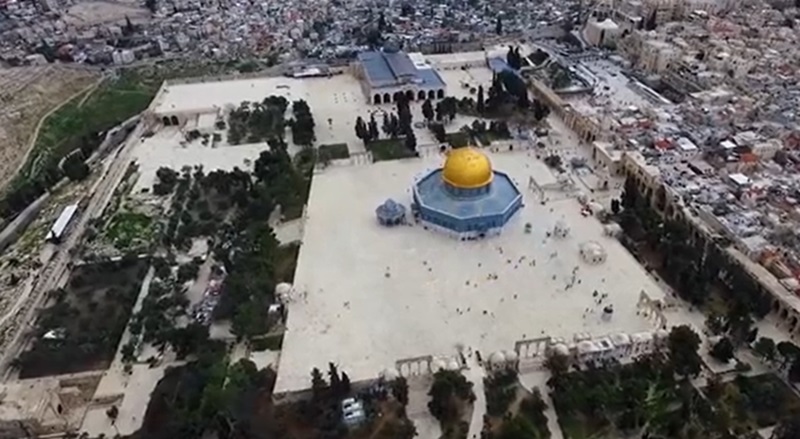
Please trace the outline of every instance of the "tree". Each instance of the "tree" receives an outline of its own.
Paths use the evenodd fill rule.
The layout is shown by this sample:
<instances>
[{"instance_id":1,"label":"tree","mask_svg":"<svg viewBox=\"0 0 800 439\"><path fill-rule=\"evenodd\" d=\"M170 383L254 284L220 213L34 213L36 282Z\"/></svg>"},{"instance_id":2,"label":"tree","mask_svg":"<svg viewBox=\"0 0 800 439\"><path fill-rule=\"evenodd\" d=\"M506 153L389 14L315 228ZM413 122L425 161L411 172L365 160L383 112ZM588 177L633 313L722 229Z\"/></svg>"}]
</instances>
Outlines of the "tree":
<instances>
[{"instance_id":1,"label":"tree","mask_svg":"<svg viewBox=\"0 0 800 439\"><path fill-rule=\"evenodd\" d=\"M435 115L433 107L431 102L430 99L426 99L423 104L422 107L422 111L423 115L428 122L429 123L432 121Z\"/></svg>"},{"instance_id":2,"label":"tree","mask_svg":"<svg viewBox=\"0 0 800 439\"><path fill-rule=\"evenodd\" d=\"M341 396L341 379L338 370L336 366L333 362L329 362L328 376L329 378L329 386L333 396L337 398Z\"/></svg>"},{"instance_id":3,"label":"tree","mask_svg":"<svg viewBox=\"0 0 800 439\"><path fill-rule=\"evenodd\" d=\"M716 313L711 313L706 319L705 324L706 328L714 335L722 335L725 331L725 321L724 317Z\"/></svg>"},{"instance_id":4,"label":"tree","mask_svg":"<svg viewBox=\"0 0 800 439\"><path fill-rule=\"evenodd\" d=\"M400 125L398 117L393 113L392 112L390 119L390 135L392 138L396 138L399 136L400 132Z\"/></svg>"},{"instance_id":5,"label":"tree","mask_svg":"<svg viewBox=\"0 0 800 439\"><path fill-rule=\"evenodd\" d=\"M405 141L405 146L411 151L416 151L417 141L414 133L412 129L406 134Z\"/></svg>"},{"instance_id":6,"label":"tree","mask_svg":"<svg viewBox=\"0 0 800 439\"><path fill-rule=\"evenodd\" d=\"M385 135L390 136L391 134L391 125L389 115L388 113L384 112L383 115L382 125L382 129Z\"/></svg>"},{"instance_id":7,"label":"tree","mask_svg":"<svg viewBox=\"0 0 800 439\"><path fill-rule=\"evenodd\" d=\"M776 346L775 342L771 338L765 337L760 337L753 346L753 350L763 359L769 362L774 361L776 356Z\"/></svg>"},{"instance_id":8,"label":"tree","mask_svg":"<svg viewBox=\"0 0 800 439\"><path fill-rule=\"evenodd\" d=\"M129 17L126 14L125 19L125 25L123 29L123 34L126 35L130 35L134 33L135 29Z\"/></svg>"},{"instance_id":9,"label":"tree","mask_svg":"<svg viewBox=\"0 0 800 439\"><path fill-rule=\"evenodd\" d=\"M428 394L432 398L428 403L428 407L431 414L442 423L448 423L458 420L461 414L459 412L461 404L457 400L466 401L474 401L474 395L472 389L472 383L468 382L465 377L456 371L440 370L434 374L434 380Z\"/></svg>"},{"instance_id":10,"label":"tree","mask_svg":"<svg viewBox=\"0 0 800 439\"><path fill-rule=\"evenodd\" d=\"M498 35L502 35L503 31L502 21L500 17L498 16L496 20L495 27L495 33Z\"/></svg>"},{"instance_id":11,"label":"tree","mask_svg":"<svg viewBox=\"0 0 800 439\"><path fill-rule=\"evenodd\" d=\"M408 99L404 93L400 93L397 100L396 104L397 108L397 113L399 124L399 132L403 134L408 134L412 129L412 116L409 105Z\"/></svg>"},{"instance_id":12,"label":"tree","mask_svg":"<svg viewBox=\"0 0 800 439\"><path fill-rule=\"evenodd\" d=\"M122 347L120 352L122 356L123 363L130 363L136 360L136 355L135 353L136 347L135 343L131 341L127 343Z\"/></svg>"},{"instance_id":13,"label":"tree","mask_svg":"<svg viewBox=\"0 0 800 439\"><path fill-rule=\"evenodd\" d=\"M709 399L715 401L724 396L725 390L725 385L720 376L716 374L712 374L707 380L705 392Z\"/></svg>"},{"instance_id":14,"label":"tree","mask_svg":"<svg viewBox=\"0 0 800 439\"><path fill-rule=\"evenodd\" d=\"M386 29L387 25L384 14L382 11L379 15L378 21L377 26L378 24L378 30L383 33Z\"/></svg>"},{"instance_id":15,"label":"tree","mask_svg":"<svg viewBox=\"0 0 800 439\"><path fill-rule=\"evenodd\" d=\"M563 375L567 373L569 368L569 359L567 356L554 352L548 355L544 365L550 371L553 376L558 376Z\"/></svg>"},{"instance_id":16,"label":"tree","mask_svg":"<svg viewBox=\"0 0 800 439\"><path fill-rule=\"evenodd\" d=\"M786 364L793 361L800 356L800 347L791 342L786 341L782 341L777 344L776 348L782 359L781 363L781 367L785 367Z\"/></svg>"},{"instance_id":17,"label":"tree","mask_svg":"<svg viewBox=\"0 0 800 439\"><path fill-rule=\"evenodd\" d=\"M403 377L397 377L390 385L392 395L398 402L404 406L408 405L409 397L408 395L409 391L407 380Z\"/></svg>"},{"instance_id":18,"label":"tree","mask_svg":"<svg viewBox=\"0 0 800 439\"><path fill-rule=\"evenodd\" d=\"M486 110L485 106L483 85L479 85L477 95L477 100L476 109L479 114L483 114Z\"/></svg>"},{"instance_id":19,"label":"tree","mask_svg":"<svg viewBox=\"0 0 800 439\"><path fill-rule=\"evenodd\" d=\"M620 213L621 207L619 199L616 199L616 198L611 200L611 210L614 215L618 215Z\"/></svg>"},{"instance_id":20,"label":"tree","mask_svg":"<svg viewBox=\"0 0 800 439\"><path fill-rule=\"evenodd\" d=\"M112 405L106 412L108 418L110 419L112 424L114 424L115 423L117 419L119 414L119 410L117 406L116 405Z\"/></svg>"},{"instance_id":21,"label":"tree","mask_svg":"<svg viewBox=\"0 0 800 439\"><path fill-rule=\"evenodd\" d=\"M800 438L800 418L795 416L791 416L783 420L779 424L771 434L770 439L795 439Z\"/></svg>"},{"instance_id":22,"label":"tree","mask_svg":"<svg viewBox=\"0 0 800 439\"><path fill-rule=\"evenodd\" d=\"M732 341L727 337L722 337L718 342L713 345L710 351L710 355L714 358L721 362L726 363L730 361L734 356L734 347Z\"/></svg>"},{"instance_id":23,"label":"tree","mask_svg":"<svg viewBox=\"0 0 800 439\"><path fill-rule=\"evenodd\" d=\"M657 10L654 9L653 11L648 18L644 26L645 30L646 30L650 31L655 29L657 25L656 22L657 14Z\"/></svg>"},{"instance_id":24,"label":"tree","mask_svg":"<svg viewBox=\"0 0 800 439\"><path fill-rule=\"evenodd\" d=\"M90 170L88 166L84 161L80 154L71 154L63 161L63 170L65 175L72 181L83 181L89 174Z\"/></svg>"},{"instance_id":25,"label":"tree","mask_svg":"<svg viewBox=\"0 0 800 439\"><path fill-rule=\"evenodd\" d=\"M313 368L311 373L312 379L312 393L314 401L320 401L323 395L326 391L328 387L327 383L324 378L322 374L318 368Z\"/></svg>"},{"instance_id":26,"label":"tree","mask_svg":"<svg viewBox=\"0 0 800 439\"><path fill-rule=\"evenodd\" d=\"M369 142L369 130L366 124L363 119L359 116L356 120L355 125L355 132L357 137L365 143Z\"/></svg>"},{"instance_id":27,"label":"tree","mask_svg":"<svg viewBox=\"0 0 800 439\"><path fill-rule=\"evenodd\" d=\"M153 189L154 194L159 195L165 195L171 193L175 187L178 181L178 172L168 167L160 167L156 172L156 176L158 181L154 184Z\"/></svg>"},{"instance_id":28,"label":"tree","mask_svg":"<svg viewBox=\"0 0 800 439\"><path fill-rule=\"evenodd\" d=\"M145 0L145 5L148 10L153 14L157 13L158 8L157 4L157 0Z\"/></svg>"},{"instance_id":29,"label":"tree","mask_svg":"<svg viewBox=\"0 0 800 439\"><path fill-rule=\"evenodd\" d=\"M507 53L506 60L509 67L514 70L519 70L522 65L522 61L521 56L519 52L519 49L509 45L509 49Z\"/></svg>"},{"instance_id":30,"label":"tree","mask_svg":"<svg viewBox=\"0 0 800 439\"><path fill-rule=\"evenodd\" d=\"M669 335L668 341L671 363L674 371L678 374L687 377L691 375L696 376L701 371L701 361L698 354L698 350L701 342L699 335L687 325L673 327Z\"/></svg>"},{"instance_id":31,"label":"tree","mask_svg":"<svg viewBox=\"0 0 800 439\"><path fill-rule=\"evenodd\" d=\"M178 359L182 359L192 354L199 352L206 344L209 338L209 327L198 322L193 322L184 327L174 329L169 336L169 342L175 352Z\"/></svg>"},{"instance_id":32,"label":"tree","mask_svg":"<svg viewBox=\"0 0 800 439\"><path fill-rule=\"evenodd\" d=\"M341 374L341 380L340 384L341 388L341 395L344 396L350 394L351 390L351 383L348 375L343 371Z\"/></svg>"},{"instance_id":33,"label":"tree","mask_svg":"<svg viewBox=\"0 0 800 439\"><path fill-rule=\"evenodd\" d=\"M800 382L800 359L795 359L791 365L788 372L788 377L789 381L793 383Z\"/></svg>"},{"instance_id":34,"label":"tree","mask_svg":"<svg viewBox=\"0 0 800 439\"><path fill-rule=\"evenodd\" d=\"M368 130L370 141L373 141L378 139L379 138L379 134L378 125L374 117L374 115L370 116L370 121L368 125Z\"/></svg>"}]
</instances>

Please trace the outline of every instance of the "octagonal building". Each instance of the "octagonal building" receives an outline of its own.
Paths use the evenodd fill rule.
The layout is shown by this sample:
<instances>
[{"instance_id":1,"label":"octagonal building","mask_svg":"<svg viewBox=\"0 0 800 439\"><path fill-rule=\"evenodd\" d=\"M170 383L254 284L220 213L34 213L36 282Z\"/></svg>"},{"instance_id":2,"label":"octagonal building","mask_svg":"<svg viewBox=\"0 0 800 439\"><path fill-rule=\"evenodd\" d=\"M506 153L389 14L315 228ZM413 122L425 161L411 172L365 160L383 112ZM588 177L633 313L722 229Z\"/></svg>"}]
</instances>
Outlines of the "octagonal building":
<instances>
[{"instance_id":1,"label":"octagonal building","mask_svg":"<svg viewBox=\"0 0 800 439\"><path fill-rule=\"evenodd\" d=\"M506 224L523 205L521 192L507 174L493 170L489 158L480 150L471 147L452 149L447 155L444 165L439 169L433 170L414 183L413 190L413 202L412 209L417 220L429 228L440 231L461 239L475 239L499 234Z\"/></svg>"}]
</instances>

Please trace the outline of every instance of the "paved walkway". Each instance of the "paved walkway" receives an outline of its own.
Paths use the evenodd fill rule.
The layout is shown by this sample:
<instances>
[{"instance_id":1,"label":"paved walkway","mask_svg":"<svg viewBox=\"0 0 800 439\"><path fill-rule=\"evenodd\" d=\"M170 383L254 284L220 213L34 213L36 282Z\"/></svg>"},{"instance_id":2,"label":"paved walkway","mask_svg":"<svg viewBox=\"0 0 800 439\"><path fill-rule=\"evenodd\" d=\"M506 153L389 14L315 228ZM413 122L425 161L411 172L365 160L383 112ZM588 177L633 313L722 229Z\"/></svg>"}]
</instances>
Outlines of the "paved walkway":
<instances>
[{"instance_id":1,"label":"paved walkway","mask_svg":"<svg viewBox=\"0 0 800 439\"><path fill-rule=\"evenodd\" d=\"M439 421L430 414L427 404L429 400L428 392L432 382L432 376L426 376L422 377L408 377L409 395L409 401L406 408L407 416L414 424L418 433L417 437L421 439L438 439L442 434Z\"/></svg>"},{"instance_id":2,"label":"paved walkway","mask_svg":"<svg viewBox=\"0 0 800 439\"><path fill-rule=\"evenodd\" d=\"M519 379L523 387L527 390L532 392L534 388L539 388L543 401L547 404L547 408L545 414L548 420L548 425L551 435L551 439L564 439L553 404L548 392L547 381L550 376L549 372L545 370L541 370L518 375Z\"/></svg>"},{"instance_id":3,"label":"paved walkway","mask_svg":"<svg viewBox=\"0 0 800 439\"><path fill-rule=\"evenodd\" d=\"M484 417L486 413L486 402L484 384L485 371L483 367L479 365L473 356L467 356L467 364L468 368L465 374L468 380L473 383L473 391L476 397L474 402L472 416L469 427L468 438L480 438L484 423Z\"/></svg>"}]
</instances>

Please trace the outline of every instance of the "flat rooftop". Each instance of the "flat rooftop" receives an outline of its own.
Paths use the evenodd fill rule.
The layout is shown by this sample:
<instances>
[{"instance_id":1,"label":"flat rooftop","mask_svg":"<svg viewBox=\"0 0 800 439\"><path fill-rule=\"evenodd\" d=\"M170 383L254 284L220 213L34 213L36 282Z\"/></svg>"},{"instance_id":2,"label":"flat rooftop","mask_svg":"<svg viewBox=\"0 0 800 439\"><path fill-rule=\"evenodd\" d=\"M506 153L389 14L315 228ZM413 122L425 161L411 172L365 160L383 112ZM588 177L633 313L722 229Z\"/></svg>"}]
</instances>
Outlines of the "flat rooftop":
<instances>
[{"instance_id":1,"label":"flat rooftop","mask_svg":"<svg viewBox=\"0 0 800 439\"><path fill-rule=\"evenodd\" d=\"M624 74L622 68L611 61L599 59L597 60L581 61L578 68L583 68L589 71L597 80L594 91L594 95L574 98L567 98L566 101L578 111L588 115L596 115L601 113L603 109L608 109L613 111L633 107L644 109L657 106L657 104L648 99L641 91L635 89L636 85Z\"/></svg>"},{"instance_id":2,"label":"flat rooftop","mask_svg":"<svg viewBox=\"0 0 800 439\"><path fill-rule=\"evenodd\" d=\"M541 205L528 187L529 177L551 180L550 170L528 152L489 154L495 170L507 173L518 184L527 205L514 216L501 236L484 240L462 242L415 225L384 228L377 224L374 209L388 198L409 205L414 178L440 166L444 159L437 154L426 158L376 163L368 166L330 167L314 177L307 212L307 220L295 278L296 298L290 306L275 392L290 392L310 387L310 370L334 362L354 380L372 379L398 360L421 355L453 355L458 344L488 353L501 349L513 349L514 341L546 335L570 339L577 334L603 335L610 333L652 330L655 323L637 314L637 302L643 290L653 299L664 298L664 292L616 240L603 235L603 225L592 217L583 217L578 201L570 198ZM579 252L581 244L596 240L607 252L607 261L597 266L583 262ZM572 230L564 240L546 236L560 220ZM611 319L601 319L602 307L612 304L615 310ZM595 291L609 296L600 305L593 295ZM530 222L533 230L526 235L523 225Z\"/></svg>"}]
</instances>

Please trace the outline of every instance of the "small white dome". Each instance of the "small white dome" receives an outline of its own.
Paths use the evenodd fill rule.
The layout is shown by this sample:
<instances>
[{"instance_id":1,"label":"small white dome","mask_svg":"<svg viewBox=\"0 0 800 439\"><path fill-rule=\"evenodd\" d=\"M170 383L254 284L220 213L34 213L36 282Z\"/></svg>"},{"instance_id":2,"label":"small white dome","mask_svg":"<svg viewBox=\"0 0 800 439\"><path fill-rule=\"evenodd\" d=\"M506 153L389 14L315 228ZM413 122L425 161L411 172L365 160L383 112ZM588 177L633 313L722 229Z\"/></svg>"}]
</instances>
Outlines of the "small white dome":
<instances>
[{"instance_id":1,"label":"small white dome","mask_svg":"<svg viewBox=\"0 0 800 439\"><path fill-rule=\"evenodd\" d=\"M290 294L292 289L292 285L291 284L286 282L282 282L282 283L277 284L275 288L275 292L276 296L281 296Z\"/></svg>"},{"instance_id":2,"label":"small white dome","mask_svg":"<svg viewBox=\"0 0 800 439\"><path fill-rule=\"evenodd\" d=\"M585 353L592 352L596 349L595 348L594 344L590 341L582 341L578 343L577 348L579 353Z\"/></svg>"},{"instance_id":3,"label":"small white dome","mask_svg":"<svg viewBox=\"0 0 800 439\"><path fill-rule=\"evenodd\" d=\"M441 359L437 359L432 362L431 368L432 366L432 372L437 372L441 370L445 370L447 367L446 363L442 360Z\"/></svg>"},{"instance_id":4,"label":"small white dome","mask_svg":"<svg viewBox=\"0 0 800 439\"><path fill-rule=\"evenodd\" d=\"M669 333L667 330L661 329L657 331L655 335L657 339L664 340L668 338L669 338Z\"/></svg>"},{"instance_id":5,"label":"small white dome","mask_svg":"<svg viewBox=\"0 0 800 439\"><path fill-rule=\"evenodd\" d=\"M502 351L496 351L490 355L489 360L490 364L495 365L500 365L505 363L506 359Z\"/></svg>"},{"instance_id":6,"label":"small white dome","mask_svg":"<svg viewBox=\"0 0 800 439\"><path fill-rule=\"evenodd\" d=\"M558 355L567 356L569 355L569 350L567 346L565 344L561 343L556 343L553 348L553 352Z\"/></svg>"},{"instance_id":7,"label":"small white dome","mask_svg":"<svg viewBox=\"0 0 800 439\"><path fill-rule=\"evenodd\" d=\"M518 354L514 351L506 351L505 353L505 357L507 362L512 363L516 362L519 358Z\"/></svg>"},{"instance_id":8,"label":"small white dome","mask_svg":"<svg viewBox=\"0 0 800 439\"><path fill-rule=\"evenodd\" d=\"M381 372L380 377L387 381L393 381L399 377L399 374L396 369L390 368L386 368L388 369L385 369Z\"/></svg>"},{"instance_id":9,"label":"small white dome","mask_svg":"<svg viewBox=\"0 0 800 439\"><path fill-rule=\"evenodd\" d=\"M622 333L618 333L616 334L612 334L610 338L611 338L612 343L616 346L626 346L630 344L630 337L626 334Z\"/></svg>"},{"instance_id":10,"label":"small white dome","mask_svg":"<svg viewBox=\"0 0 800 439\"><path fill-rule=\"evenodd\" d=\"M453 371L459 370L460 368L459 364L458 363L455 359L451 359L447 366L448 370Z\"/></svg>"}]
</instances>

